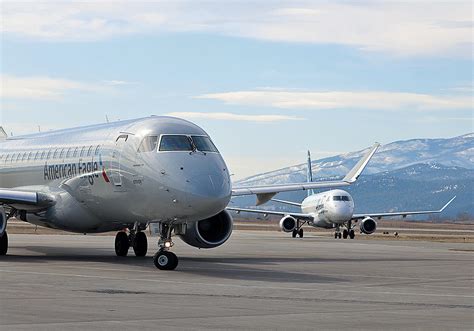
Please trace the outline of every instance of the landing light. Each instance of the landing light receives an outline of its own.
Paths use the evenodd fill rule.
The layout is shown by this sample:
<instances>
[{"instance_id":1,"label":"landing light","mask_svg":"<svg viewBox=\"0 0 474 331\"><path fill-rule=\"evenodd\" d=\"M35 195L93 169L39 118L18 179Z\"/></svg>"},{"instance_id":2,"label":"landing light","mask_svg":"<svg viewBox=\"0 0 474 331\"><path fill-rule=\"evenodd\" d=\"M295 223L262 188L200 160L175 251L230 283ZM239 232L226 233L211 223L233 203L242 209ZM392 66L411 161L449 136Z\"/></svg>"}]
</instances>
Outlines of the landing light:
<instances>
[{"instance_id":1,"label":"landing light","mask_svg":"<svg viewBox=\"0 0 474 331\"><path fill-rule=\"evenodd\" d=\"M164 243L164 247L166 248L170 248L171 246L171 242L168 241Z\"/></svg>"}]
</instances>

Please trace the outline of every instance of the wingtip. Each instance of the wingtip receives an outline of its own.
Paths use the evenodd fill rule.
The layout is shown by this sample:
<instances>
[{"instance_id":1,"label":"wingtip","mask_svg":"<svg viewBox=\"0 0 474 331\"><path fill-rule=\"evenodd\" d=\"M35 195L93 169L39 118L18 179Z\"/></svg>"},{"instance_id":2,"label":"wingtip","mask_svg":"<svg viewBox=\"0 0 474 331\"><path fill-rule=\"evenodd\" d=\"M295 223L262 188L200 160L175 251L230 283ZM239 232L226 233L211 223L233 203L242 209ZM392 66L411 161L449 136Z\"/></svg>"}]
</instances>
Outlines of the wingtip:
<instances>
[{"instance_id":1,"label":"wingtip","mask_svg":"<svg viewBox=\"0 0 474 331\"><path fill-rule=\"evenodd\" d=\"M440 211L441 212L443 211L455 200L457 196L455 196L449 200L443 207Z\"/></svg>"}]
</instances>

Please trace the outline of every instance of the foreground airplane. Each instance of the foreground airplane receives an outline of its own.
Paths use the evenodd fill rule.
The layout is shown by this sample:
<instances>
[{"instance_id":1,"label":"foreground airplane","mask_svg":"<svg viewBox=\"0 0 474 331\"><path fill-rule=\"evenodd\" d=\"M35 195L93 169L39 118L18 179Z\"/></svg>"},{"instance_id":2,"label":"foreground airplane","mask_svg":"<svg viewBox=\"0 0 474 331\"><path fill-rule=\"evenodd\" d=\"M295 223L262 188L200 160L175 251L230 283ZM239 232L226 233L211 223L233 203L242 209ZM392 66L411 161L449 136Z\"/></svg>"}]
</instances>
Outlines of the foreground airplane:
<instances>
[{"instance_id":1,"label":"foreground airplane","mask_svg":"<svg viewBox=\"0 0 474 331\"><path fill-rule=\"evenodd\" d=\"M243 212L256 213L268 215L277 215L282 217L279 224L282 231L287 232L291 232L294 239L297 235L302 238L304 234L303 227L306 223L311 226L328 229L336 228L334 236L337 239L346 238L355 239L355 223L360 222L360 232L366 234L373 234L376 230L377 224L374 218L382 219L382 217L399 216L440 213L457 197L454 197L439 210L431 211L414 211L379 213L368 213L354 214L354 203L350 194L343 190L337 189L315 194L309 189L308 196L302 203L298 203L276 199L270 199L273 201L301 208L302 213L283 212L255 209L251 209L228 207L227 210L238 212ZM312 176L311 157L308 151L308 157L307 172L308 182L312 182Z\"/></svg>"},{"instance_id":2,"label":"foreground airplane","mask_svg":"<svg viewBox=\"0 0 474 331\"><path fill-rule=\"evenodd\" d=\"M131 246L136 256L145 256L148 248L147 237L143 231L149 224L156 223L160 232L159 249L153 259L156 267L163 270L175 270L179 259L169 250L173 246L172 235L176 235L189 245L199 248L215 248L226 242L232 233L233 221L226 208L232 196L257 195L257 205L267 202L279 192L346 186L355 182L375 151L375 145L342 180L310 183L232 188L228 169L222 157L206 132L191 122L171 117L149 117L138 119L8 138L4 131L0 129L0 255L5 255L8 249L7 220L12 217L41 226L79 233L95 233L119 230L115 239L115 251L118 256L126 256Z\"/></svg>"}]
</instances>

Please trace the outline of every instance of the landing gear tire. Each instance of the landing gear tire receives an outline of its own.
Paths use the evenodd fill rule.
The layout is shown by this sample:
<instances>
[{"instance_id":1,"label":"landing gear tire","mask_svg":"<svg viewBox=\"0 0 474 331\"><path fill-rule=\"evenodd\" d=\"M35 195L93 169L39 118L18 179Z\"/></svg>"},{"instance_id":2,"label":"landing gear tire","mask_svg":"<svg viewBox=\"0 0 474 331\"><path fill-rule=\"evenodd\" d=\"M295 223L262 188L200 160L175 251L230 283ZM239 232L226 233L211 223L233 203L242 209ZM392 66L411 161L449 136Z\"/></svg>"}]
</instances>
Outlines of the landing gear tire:
<instances>
[{"instance_id":1,"label":"landing gear tire","mask_svg":"<svg viewBox=\"0 0 474 331\"><path fill-rule=\"evenodd\" d=\"M292 232L292 238L296 238L296 237L298 233L298 232L295 228Z\"/></svg>"},{"instance_id":2,"label":"landing gear tire","mask_svg":"<svg viewBox=\"0 0 474 331\"><path fill-rule=\"evenodd\" d=\"M125 232L118 232L115 239L115 251L117 256L123 257L127 256L129 248L130 248L130 244L128 236Z\"/></svg>"},{"instance_id":3,"label":"landing gear tire","mask_svg":"<svg viewBox=\"0 0 474 331\"><path fill-rule=\"evenodd\" d=\"M302 238L303 238L304 234L304 231L302 227L298 232L299 237Z\"/></svg>"},{"instance_id":4,"label":"landing gear tire","mask_svg":"<svg viewBox=\"0 0 474 331\"><path fill-rule=\"evenodd\" d=\"M341 239L342 235L339 231L338 235L338 239Z\"/></svg>"},{"instance_id":5,"label":"landing gear tire","mask_svg":"<svg viewBox=\"0 0 474 331\"><path fill-rule=\"evenodd\" d=\"M350 230L349 233L349 235L350 239L354 239L355 237L355 231L354 230Z\"/></svg>"},{"instance_id":6,"label":"landing gear tire","mask_svg":"<svg viewBox=\"0 0 474 331\"><path fill-rule=\"evenodd\" d=\"M3 256L7 254L8 248L8 236L6 231L4 231L4 232L0 237L0 256Z\"/></svg>"},{"instance_id":7,"label":"landing gear tire","mask_svg":"<svg viewBox=\"0 0 474 331\"><path fill-rule=\"evenodd\" d=\"M344 228L342 235L343 238L346 239L347 239L347 238L349 234L349 232L345 229Z\"/></svg>"},{"instance_id":8,"label":"landing gear tire","mask_svg":"<svg viewBox=\"0 0 474 331\"><path fill-rule=\"evenodd\" d=\"M338 239L338 234L339 233L335 232L334 237L336 239Z\"/></svg>"},{"instance_id":9,"label":"landing gear tire","mask_svg":"<svg viewBox=\"0 0 474 331\"><path fill-rule=\"evenodd\" d=\"M178 263L178 258L174 253L167 251L158 251L154 256L153 260L154 264L158 269L163 270L173 270L177 267Z\"/></svg>"},{"instance_id":10,"label":"landing gear tire","mask_svg":"<svg viewBox=\"0 0 474 331\"><path fill-rule=\"evenodd\" d=\"M146 235L144 232L137 232L135 236L133 244L133 249L136 257L142 257L146 256L148 247L148 243Z\"/></svg>"}]
</instances>

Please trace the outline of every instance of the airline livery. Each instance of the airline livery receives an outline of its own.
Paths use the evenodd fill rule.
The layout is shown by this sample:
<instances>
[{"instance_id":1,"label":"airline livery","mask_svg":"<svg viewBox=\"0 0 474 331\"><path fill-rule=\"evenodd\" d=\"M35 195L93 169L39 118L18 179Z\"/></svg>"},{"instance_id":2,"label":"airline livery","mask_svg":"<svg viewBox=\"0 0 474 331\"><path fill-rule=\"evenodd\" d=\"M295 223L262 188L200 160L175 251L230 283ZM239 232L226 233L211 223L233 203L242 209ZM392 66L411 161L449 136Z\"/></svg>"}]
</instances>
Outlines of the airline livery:
<instances>
[{"instance_id":1,"label":"airline livery","mask_svg":"<svg viewBox=\"0 0 474 331\"><path fill-rule=\"evenodd\" d=\"M267 202L280 192L344 186L354 183L375 151L376 145L364 157L342 180L265 186L232 188L228 169L218 150L207 133L195 124L181 119L169 117L150 117L139 119L68 129L8 138L4 130L0 128L0 255L7 255L8 245L7 220L12 217L41 226L79 233L95 233L111 231L118 231L115 240L115 251L118 256L126 256L132 247L136 256L146 256L148 247L147 237L143 231L153 222L159 229L158 251L153 258L155 266L163 270L175 270L179 259L170 250L173 245L172 236L178 236L189 245L199 248L214 248L226 242L232 234L233 220L226 208L232 196L247 195L256 195L258 205Z\"/></svg>"},{"instance_id":2,"label":"airline livery","mask_svg":"<svg viewBox=\"0 0 474 331\"><path fill-rule=\"evenodd\" d=\"M383 217L400 216L441 213L456 197L454 197L439 210L431 211L407 211L383 213L354 213L354 200L348 192L338 189L328 191L314 194L312 190L308 190L308 197L301 203L299 203L276 199L270 199L273 201L301 208L302 213L280 212L266 210L237 208L229 207L228 210L239 212L247 212L282 216L279 224L282 231L292 233L293 238L298 236L302 238L304 234L303 226L307 223L310 226L329 229L335 228L334 239L349 238L354 240L356 223L360 221L360 232L366 234L373 234L376 230L377 224L374 218L380 219ZM308 152L307 178L309 183L312 182L312 166L310 153ZM379 147L376 145L373 152Z\"/></svg>"}]
</instances>

